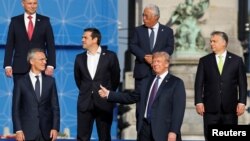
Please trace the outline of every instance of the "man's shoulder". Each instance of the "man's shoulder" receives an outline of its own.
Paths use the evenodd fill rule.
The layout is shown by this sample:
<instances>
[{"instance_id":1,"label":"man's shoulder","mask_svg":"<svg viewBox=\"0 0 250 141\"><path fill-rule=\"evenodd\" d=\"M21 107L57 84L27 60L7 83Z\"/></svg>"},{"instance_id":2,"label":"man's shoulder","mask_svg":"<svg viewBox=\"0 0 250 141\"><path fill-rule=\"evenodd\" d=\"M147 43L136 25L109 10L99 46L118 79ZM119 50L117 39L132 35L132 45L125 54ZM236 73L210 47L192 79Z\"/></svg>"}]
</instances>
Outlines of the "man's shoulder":
<instances>
[{"instance_id":1,"label":"man's shoulder","mask_svg":"<svg viewBox=\"0 0 250 141\"><path fill-rule=\"evenodd\" d=\"M159 24L159 29L163 29L167 30L172 31L172 28L168 27L167 25Z\"/></svg>"},{"instance_id":2,"label":"man's shoulder","mask_svg":"<svg viewBox=\"0 0 250 141\"><path fill-rule=\"evenodd\" d=\"M36 18L45 19L49 19L49 17L44 15L39 14L35 15L38 17Z\"/></svg>"},{"instance_id":3,"label":"man's shoulder","mask_svg":"<svg viewBox=\"0 0 250 141\"><path fill-rule=\"evenodd\" d=\"M10 18L13 20L21 18L24 18L24 14L19 14L21 15L17 15Z\"/></svg>"},{"instance_id":4,"label":"man's shoulder","mask_svg":"<svg viewBox=\"0 0 250 141\"><path fill-rule=\"evenodd\" d=\"M106 49L102 49L102 55L106 55L104 54L111 55L116 55L116 53L114 51Z\"/></svg>"}]
</instances>

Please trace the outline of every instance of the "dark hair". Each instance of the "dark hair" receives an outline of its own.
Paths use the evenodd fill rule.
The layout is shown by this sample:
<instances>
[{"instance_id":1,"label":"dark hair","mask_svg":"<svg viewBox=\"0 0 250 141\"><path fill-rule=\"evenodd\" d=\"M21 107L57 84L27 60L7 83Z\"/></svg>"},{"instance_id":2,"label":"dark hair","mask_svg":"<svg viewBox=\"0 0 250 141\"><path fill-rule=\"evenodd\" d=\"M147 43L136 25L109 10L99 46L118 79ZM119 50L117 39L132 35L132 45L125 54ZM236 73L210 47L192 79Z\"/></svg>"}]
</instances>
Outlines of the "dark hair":
<instances>
[{"instance_id":1,"label":"dark hair","mask_svg":"<svg viewBox=\"0 0 250 141\"><path fill-rule=\"evenodd\" d=\"M96 28L88 28L84 29L84 32L91 32L92 34L91 35L92 39L97 38L97 44L100 45L101 41L101 35L100 31Z\"/></svg>"},{"instance_id":2,"label":"dark hair","mask_svg":"<svg viewBox=\"0 0 250 141\"><path fill-rule=\"evenodd\" d=\"M220 36L225 40L226 44L228 44L228 37L226 33L221 31L213 31L211 34L211 36L217 35Z\"/></svg>"}]
</instances>

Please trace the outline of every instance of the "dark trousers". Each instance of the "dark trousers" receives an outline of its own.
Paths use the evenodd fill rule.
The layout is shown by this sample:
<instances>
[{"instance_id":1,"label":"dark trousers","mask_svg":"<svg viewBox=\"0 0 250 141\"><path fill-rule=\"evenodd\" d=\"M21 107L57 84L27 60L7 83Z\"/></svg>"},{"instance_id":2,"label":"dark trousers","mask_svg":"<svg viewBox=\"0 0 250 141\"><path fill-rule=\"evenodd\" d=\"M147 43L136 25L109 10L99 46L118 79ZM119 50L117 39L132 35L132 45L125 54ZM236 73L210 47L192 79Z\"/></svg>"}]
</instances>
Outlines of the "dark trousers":
<instances>
[{"instance_id":1,"label":"dark trousers","mask_svg":"<svg viewBox=\"0 0 250 141\"><path fill-rule=\"evenodd\" d=\"M145 119L144 118L142 128L140 132L138 133L138 137L137 141L154 141L151 128L151 124Z\"/></svg>"},{"instance_id":2,"label":"dark trousers","mask_svg":"<svg viewBox=\"0 0 250 141\"><path fill-rule=\"evenodd\" d=\"M222 124L227 125L225 124L233 125L237 125L238 123L238 118L236 114L237 113L229 113L220 112L216 113L205 113L203 118L204 122L204 132L205 140L208 141L208 126L211 125L217 125L215 124L219 125Z\"/></svg>"},{"instance_id":3,"label":"dark trousers","mask_svg":"<svg viewBox=\"0 0 250 141\"><path fill-rule=\"evenodd\" d=\"M77 111L77 140L82 141L90 141L91 136L94 122L95 119L96 123L96 124L99 141L111 141L111 128L113 117L113 112L106 112L99 109L95 107L94 109L86 111Z\"/></svg>"},{"instance_id":4,"label":"dark trousers","mask_svg":"<svg viewBox=\"0 0 250 141\"><path fill-rule=\"evenodd\" d=\"M48 140L44 138L41 132L41 130L34 140L25 140L28 141L51 141L51 139Z\"/></svg>"}]
</instances>

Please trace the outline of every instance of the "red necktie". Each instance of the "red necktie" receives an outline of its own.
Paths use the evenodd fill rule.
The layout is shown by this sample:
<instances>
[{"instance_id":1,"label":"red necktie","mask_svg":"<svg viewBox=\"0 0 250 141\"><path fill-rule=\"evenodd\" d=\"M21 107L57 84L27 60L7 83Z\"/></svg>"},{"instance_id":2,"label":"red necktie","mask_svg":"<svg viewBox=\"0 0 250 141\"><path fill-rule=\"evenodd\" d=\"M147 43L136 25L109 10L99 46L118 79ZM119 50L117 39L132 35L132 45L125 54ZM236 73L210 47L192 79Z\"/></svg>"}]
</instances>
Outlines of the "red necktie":
<instances>
[{"instance_id":1,"label":"red necktie","mask_svg":"<svg viewBox=\"0 0 250 141\"><path fill-rule=\"evenodd\" d=\"M28 17L29 21L28 26L28 34L29 40L31 40L33 32L33 28L34 30L33 25L32 19L33 17L29 15Z\"/></svg>"}]
</instances>

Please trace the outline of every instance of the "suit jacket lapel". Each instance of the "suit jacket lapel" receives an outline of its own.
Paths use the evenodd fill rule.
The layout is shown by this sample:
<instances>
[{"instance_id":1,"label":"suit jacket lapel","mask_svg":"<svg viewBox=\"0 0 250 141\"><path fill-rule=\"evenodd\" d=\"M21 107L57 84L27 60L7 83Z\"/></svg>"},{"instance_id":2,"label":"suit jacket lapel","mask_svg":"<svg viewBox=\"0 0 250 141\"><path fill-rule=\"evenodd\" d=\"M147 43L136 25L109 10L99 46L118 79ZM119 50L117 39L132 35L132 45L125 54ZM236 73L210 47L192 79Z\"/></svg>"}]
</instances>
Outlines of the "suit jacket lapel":
<instances>
[{"instance_id":1,"label":"suit jacket lapel","mask_svg":"<svg viewBox=\"0 0 250 141\"><path fill-rule=\"evenodd\" d=\"M102 68L102 64L105 64L102 62L106 61L105 57L106 53L106 50L104 49L102 49L98 63L96 71L94 78L95 79L97 75Z\"/></svg>"},{"instance_id":2,"label":"suit jacket lapel","mask_svg":"<svg viewBox=\"0 0 250 141\"><path fill-rule=\"evenodd\" d=\"M143 28L141 35L143 36L143 40L144 38L146 43L143 45L147 45L146 49L147 48L151 53L150 45L149 36L148 29L145 25L144 27L146 28Z\"/></svg>"},{"instance_id":3,"label":"suit jacket lapel","mask_svg":"<svg viewBox=\"0 0 250 141\"><path fill-rule=\"evenodd\" d=\"M41 18L39 17L41 17L38 13L36 16L34 29L33 34L31 40L36 36L37 32L39 32L39 28L41 25L40 20L41 22Z\"/></svg>"},{"instance_id":4,"label":"suit jacket lapel","mask_svg":"<svg viewBox=\"0 0 250 141\"><path fill-rule=\"evenodd\" d=\"M219 69L217 63L216 58L216 54L214 53L212 53L210 57L212 58L209 60L212 60L211 63L212 68L216 69L217 74L220 75Z\"/></svg>"},{"instance_id":5,"label":"suit jacket lapel","mask_svg":"<svg viewBox=\"0 0 250 141\"><path fill-rule=\"evenodd\" d=\"M144 89L141 89L141 93L140 91L141 95L142 101L144 101L143 105L145 105L142 107L146 108L146 103L147 105L148 98L150 91L151 86L154 80L155 76L153 76L145 81L149 82L145 85L142 86L146 86L142 88Z\"/></svg>"},{"instance_id":6,"label":"suit jacket lapel","mask_svg":"<svg viewBox=\"0 0 250 141\"><path fill-rule=\"evenodd\" d=\"M159 27L158 32L156 37L156 41L153 49L154 51L158 46L158 45L161 40L160 38L163 36L166 36L161 34L163 33L162 30L163 32L163 28L161 24L159 24Z\"/></svg>"},{"instance_id":7,"label":"suit jacket lapel","mask_svg":"<svg viewBox=\"0 0 250 141\"><path fill-rule=\"evenodd\" d=\"M25 18L23 13L19 18L20 19L18 19L21 26L20 28L21 32L23 32L22 36L23 35L27 35L26 36L27 41L29 41L28 33L27 32L24 19Z\"/></svg>"},{"instance_id":8,"label":"suit jacket lapel","mask_svg":"<svg viewBox=\"0 0 250 141\"><path fill-rule=\"evenodd\" d=\"M223 74L223 73L226 69L227 71L227 68L229 65L232 57L230 53L228 52L227 51L227 55L226 55L224 64L222 70L222 76Z\"/></svg>"},{"instance_id":9,"label":"suit jacket lapel","mask_svg":"<svg viewBox=\"0 0 250 141\"><path fill-rule=\"evenodd\" d=\"M23 83L26 83L26 87L27 86L30 91L31 89L31 93L29 94L33 94L32 95L37 101L38 103L38 98L36 96L34 88L32 84L31 79L28 73L27 75L26 73L25 78L25 82Z\"/></svg>"},{"instance_id":10,"label":"suit jacket lapel","mask_svg":"<svg viewBox=\"0 0 250 141\"><path fill-rule=\"evenodd\" d=\"M165 78L164 78L157 91L157 93L155 99L156 100L160 95L161 93L162 95L162 90L164 89L168 89L169 85L167 85L168 82L171 75L168 73Z\"/></svg>"},{"instance_id":11,"label":"suit jacket lapel","mask_svg":"<svg viewBox=\"0 0 250 141\"><path fill-rule=\"evenodd\" d=\"M87 51L85 51L82 56L83 57L81 61L83 64L83 68L88 75L89 79L92 79L90 73L88 69L87 62Z\"/></svg>"}]
</instances>

